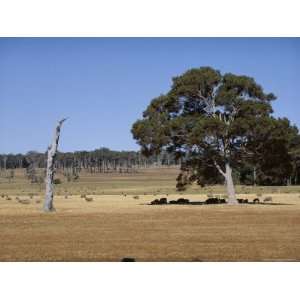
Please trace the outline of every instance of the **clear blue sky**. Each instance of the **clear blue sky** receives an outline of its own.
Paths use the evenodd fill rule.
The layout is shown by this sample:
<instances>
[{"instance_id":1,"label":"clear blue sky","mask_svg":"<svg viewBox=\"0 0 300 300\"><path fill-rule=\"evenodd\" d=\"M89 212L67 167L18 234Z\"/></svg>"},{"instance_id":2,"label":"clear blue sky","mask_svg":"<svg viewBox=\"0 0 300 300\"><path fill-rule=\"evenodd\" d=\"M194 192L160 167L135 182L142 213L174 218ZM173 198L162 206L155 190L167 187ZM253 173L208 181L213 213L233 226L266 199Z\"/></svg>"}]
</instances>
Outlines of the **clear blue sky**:
<instances>
[{"instance_id":1,"label":"clear blue sky","mask_svg":"<svg viewBox=\"0 0 300 300\"><path fill-rule=\"evenodd\" d=\"M60 151L91 150L104 146L117 150L139 149L130 133L132 123L139 118L151 99L167 91L171 83L171 78L192 67L209 66L219 69L222 73L227 72L252 76L269 92L273 92L278 98L274 103L275 116L287 116L293 123L300 127L300 99L299 95L300 81L300 39L292 38L150 38L0 38L0 153L24 153L30 150L45 151L52 137L52 132L57 120L63 117L69 117L62 130Z\"/></svg>"}]
</instances>

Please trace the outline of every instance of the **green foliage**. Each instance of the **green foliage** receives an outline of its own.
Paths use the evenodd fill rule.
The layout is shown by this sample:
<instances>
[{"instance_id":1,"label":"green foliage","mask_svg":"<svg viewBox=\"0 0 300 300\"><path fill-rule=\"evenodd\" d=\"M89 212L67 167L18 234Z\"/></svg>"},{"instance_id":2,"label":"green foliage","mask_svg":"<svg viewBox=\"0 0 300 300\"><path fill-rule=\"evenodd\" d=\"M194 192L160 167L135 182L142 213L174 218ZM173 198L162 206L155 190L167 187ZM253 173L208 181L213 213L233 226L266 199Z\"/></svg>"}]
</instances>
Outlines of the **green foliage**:
<instances>
[{"instance_id":1,"label":"green foliage","mask_svg":"<svg viewBox=\"0 0 300 300\"><path fill-rule=\"evenodd\" d=\"M262 87L251 77L236 75L229 73L223 75L218 71L208 67L202 67L189 70L180 76L174 77L172 87L168 93L153 99L143 114L143 118L135 122L132 127L133 136L141 146L143 154L148 155L156 154L163 150L173 154L175 158L181 161L181 172L177 179L177 190L183 190L190 183L196 181L199 185L219 183L224 180L216 166L218 165L224 171L225 163L236 169L234 176L242 176L247 182L251 182L250 176L245 169L252 170L256 166L258 181L270 183L269 178L276 176L282 180L275 180L275 184L283 184L292 171L292 158L289 152L294 138L299 137L297 128L290 125L288 119L277 119L272 116L272 111L271 101L277 98L271 93L265 93Z\"/></svg>"}]
</instances>

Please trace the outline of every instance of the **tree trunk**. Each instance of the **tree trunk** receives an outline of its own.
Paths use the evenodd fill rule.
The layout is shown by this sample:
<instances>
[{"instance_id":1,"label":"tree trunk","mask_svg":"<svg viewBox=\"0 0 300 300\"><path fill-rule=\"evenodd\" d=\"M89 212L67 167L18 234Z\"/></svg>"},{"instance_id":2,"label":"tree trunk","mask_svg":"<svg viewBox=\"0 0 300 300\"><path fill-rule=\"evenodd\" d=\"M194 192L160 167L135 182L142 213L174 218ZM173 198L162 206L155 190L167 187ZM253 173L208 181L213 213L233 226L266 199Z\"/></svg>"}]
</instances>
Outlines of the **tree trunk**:
<instances>
[{"instance_id":1,"label":"tree trunk","mask_svg":"<svg viewBox=\"0 0 300 300\"><path fill-rule=\"evenodd\" d=\"M62 124L66 119L62 119L64 120L59 121L56 127L53 140L51 146L49 146L48 151L47 167L46 180L46 189L44 205L44 211L46 212L50 212L55 211L53 204L53 188L54 170L55 156L56 156L59 139L60 135L60 131Z\"/></svg>"},{"instance_id":2,"label":"tree trunk","mask_svg":"<svg viewBox=\"0 0 300 300\"><path fill-rule=\"evenodd\" d=\"M225 179L228 197L228 204L233 205L238 204L236 197L234 185L232 177L232 170L230 165L227 161L225 164L225 172L223 171L219 165L215 161L214 163L219 172L219 173L223 175Z\"/></svg>"},{"instance_id":3,"label":"tree trunk","mask_svg":"<svg viewBox=\"0 0 300 300\"><path fill-rule=\"evenodd\" d=\"M235 205L233 204L238 204L238 202L236 198L235 190L232 177L232 170L228 162L227 164L226 162L225 166L226 172L225 170L225 175L226 185L228 196L228 204Z\"/></svg>"},{"instance_id":4,"label":"tree trunk","mask_svg":"<svg viewBox=\"0 0 300 300\"><path fill-rule=\"evenodd\" d=\"M256 173L256 165L253 169L253 185L256 186L256 176L257 178Z\"/></svg>"}]
</instances>

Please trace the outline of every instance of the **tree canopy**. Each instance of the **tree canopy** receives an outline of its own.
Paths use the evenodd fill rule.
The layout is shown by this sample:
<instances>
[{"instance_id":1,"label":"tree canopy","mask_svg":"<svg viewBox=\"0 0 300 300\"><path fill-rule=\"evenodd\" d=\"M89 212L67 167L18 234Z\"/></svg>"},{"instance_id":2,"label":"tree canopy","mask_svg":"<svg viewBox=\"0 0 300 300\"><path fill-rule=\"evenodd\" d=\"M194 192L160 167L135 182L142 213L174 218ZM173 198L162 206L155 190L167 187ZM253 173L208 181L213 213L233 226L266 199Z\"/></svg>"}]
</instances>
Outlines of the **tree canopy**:
<instances>
[{"instance_id":1,"label":"tree canopy","mask_svg":"<svg viewBox=\"0 0 300 300\"><path fill-rule=\"evenodd\" d=\"M143 153L147 155L158 153L163 149L174 154L182 160L182 172L179 177L179 181L185 178L183 185L196 181L200 184L210 183L213 178L225 178L230 203L236 203L235 194L232 179L232 170L241 169L247 163L252 166L267 170L271 173L281 171L286 173L285 168L290 168L283 157L289 157L289 149L290 145L298 134L297 128L292 126L287 119L277 119L272 116L273 110L270 102L276 99L274 94L265 92L262 87L252 77L236 75L230 73L222 74L217 70L210 67L201 67L189 70L180 76L174 77L170 91L166 94L153 99L143 114L143 118L134 123L132 129L133 136L141 146ZM277 162L272 161L276 158Z\"/></svg>"}]
</instances>

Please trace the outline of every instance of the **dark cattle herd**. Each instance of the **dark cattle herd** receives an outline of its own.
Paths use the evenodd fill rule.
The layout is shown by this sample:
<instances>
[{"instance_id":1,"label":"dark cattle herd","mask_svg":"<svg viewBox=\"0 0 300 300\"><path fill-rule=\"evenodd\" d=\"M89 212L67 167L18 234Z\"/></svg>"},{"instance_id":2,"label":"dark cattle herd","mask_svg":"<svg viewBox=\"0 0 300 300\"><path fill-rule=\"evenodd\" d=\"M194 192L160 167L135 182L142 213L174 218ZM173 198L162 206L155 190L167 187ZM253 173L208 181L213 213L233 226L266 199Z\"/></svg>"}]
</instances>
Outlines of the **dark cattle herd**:
<instances>
[{"instance_id":1,"label":"dark cattle herd","mask_svg":"<svg viewBox=\"0 0 300 300\"><path fill-rule=\"evenodd\" d=\"M183 198L179 198L176 200L169 200L169 201L165 198L155 199L148 204L151 205L199 205L220 204L225 204L227 203L226 199L222 198L214 197L210 197L212 198L209 198L204 201L190 201L189 199ZM255 198L252 202L247 199L239 198L236 200L241 204L258 204L262 203L259 198ZM270 202L272 201L271 197L267 197L267 198L263 200L263 203Z\"/></svg>"}]
</instances>

